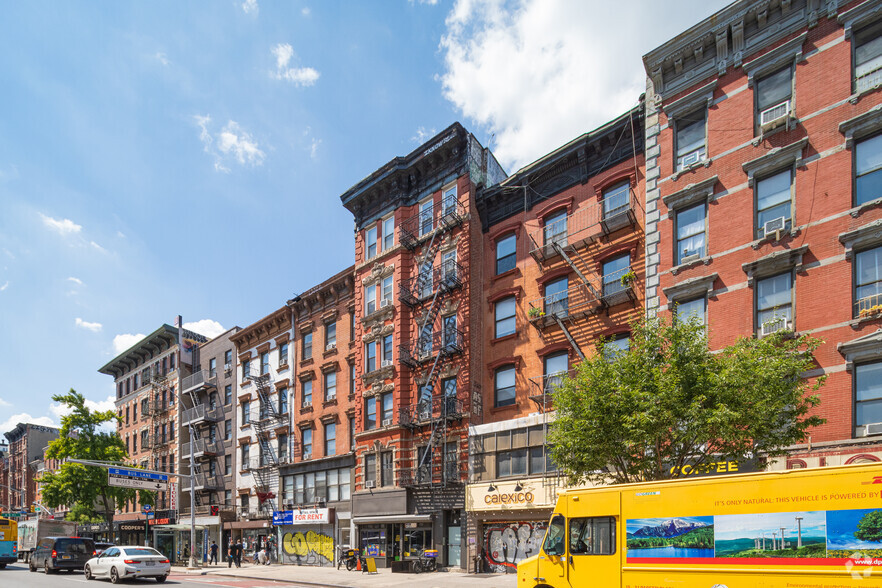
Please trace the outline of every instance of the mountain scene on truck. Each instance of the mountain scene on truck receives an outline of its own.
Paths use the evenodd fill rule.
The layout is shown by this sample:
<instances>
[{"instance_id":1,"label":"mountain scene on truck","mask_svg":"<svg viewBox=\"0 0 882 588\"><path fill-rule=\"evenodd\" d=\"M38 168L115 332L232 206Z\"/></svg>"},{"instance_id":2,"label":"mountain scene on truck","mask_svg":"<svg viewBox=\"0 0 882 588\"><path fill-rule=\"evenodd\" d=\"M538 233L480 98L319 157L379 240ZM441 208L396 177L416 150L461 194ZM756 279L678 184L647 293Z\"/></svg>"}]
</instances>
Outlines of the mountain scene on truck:
<instances>
[{"instance_id":1,"label":"mountain scene on truck","mask_svg":"<svg viewBox=\"0 0 882 588\"><path fill-rule=\"evenodd\" d=\"M628 558L710 558L714 557L714 525L713 516L706 517L683 517L664 519L657 518L637 519L628 519L626 523Z\"/></svg>"},{"instance_id":2,"label":"mountain scene on truck","mask_svg":"<svg viewBox=\"0 0 882 588\"><path fill-rule=\"evenodd\" d=\"M715 547L716 557L736 558L826 558L827 540L826 511L812 511L810 512L758 513L715 516Z\"/></svg>"}]
</instances>

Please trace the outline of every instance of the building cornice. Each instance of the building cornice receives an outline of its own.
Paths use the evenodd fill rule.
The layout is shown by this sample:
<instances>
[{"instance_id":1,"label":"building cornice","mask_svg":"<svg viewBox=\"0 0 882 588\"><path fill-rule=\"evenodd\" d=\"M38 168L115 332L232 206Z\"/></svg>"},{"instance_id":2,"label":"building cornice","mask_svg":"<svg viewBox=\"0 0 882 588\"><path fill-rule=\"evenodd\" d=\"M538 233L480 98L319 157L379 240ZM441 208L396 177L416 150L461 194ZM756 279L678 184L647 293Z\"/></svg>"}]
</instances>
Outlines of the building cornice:
<instances>
[{"instance_id":1,"label":"building cornice","mask_svg":"<svg viewBox=\"0 0 882 588\"><path fill-rule=\"evenodd\" d=\"M291 328L291 311L288 306L284 306L254 323L244 328L239 332L230 336L230 341L235 344L240 353L245 350L255 347L264 342L275 338Z\"/></svg>"}]
</instances>

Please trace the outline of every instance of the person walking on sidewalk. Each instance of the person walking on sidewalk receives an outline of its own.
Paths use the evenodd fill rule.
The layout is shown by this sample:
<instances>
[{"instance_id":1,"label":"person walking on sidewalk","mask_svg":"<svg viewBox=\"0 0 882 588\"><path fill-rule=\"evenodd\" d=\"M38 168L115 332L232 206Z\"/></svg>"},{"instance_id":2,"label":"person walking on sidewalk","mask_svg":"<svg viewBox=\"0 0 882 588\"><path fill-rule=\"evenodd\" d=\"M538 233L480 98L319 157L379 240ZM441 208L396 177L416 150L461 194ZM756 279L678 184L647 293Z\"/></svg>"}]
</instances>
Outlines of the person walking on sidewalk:
<instances>
[{"instance_id":1,"label":"person walking on sidewalk","mask_svg":"<svg viewBox=\"0 0 882 588\"><path fill-rule=\"evenodd\" d=\"M210 548L210 554L209 565L211 565L212 561L216 564L218 564L218 552L219 548L216 542L212 541Z\"/></svg>"},{"instance_id":2,"label":"person walking on sidewalk","mask_svg":"<svg viewBox=\"0 0 882 588\"><path fill-rule=\"evenodd\" d=\"M238 539L235 548L235 563L237 568L241 568L241 562L243 554L244 548L243 543L242 545L241 539Z\"/></svg>"},{"instance_id":3,"label":"person walking on sidewalk","mask_svg":"<svg viewBox=\"0 0 882 588\"><path fill-rule=\"evenodd\" d=\"M228 568L231 568L235 559L235 544L231 536L229 539L227 558L228 560Z\"/></svg>"}]
</instances>

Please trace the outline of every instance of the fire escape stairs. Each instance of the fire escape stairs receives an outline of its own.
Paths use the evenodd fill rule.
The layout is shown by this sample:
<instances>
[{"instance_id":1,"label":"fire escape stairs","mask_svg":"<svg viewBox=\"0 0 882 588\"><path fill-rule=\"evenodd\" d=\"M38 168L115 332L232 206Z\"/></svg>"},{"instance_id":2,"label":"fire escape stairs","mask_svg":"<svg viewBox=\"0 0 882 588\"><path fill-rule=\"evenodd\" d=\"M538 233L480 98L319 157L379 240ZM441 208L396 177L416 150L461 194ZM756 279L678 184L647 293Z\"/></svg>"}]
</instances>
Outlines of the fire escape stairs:
<instances>
[{"instance_id":1,"label":"fire escape stairs","mask_svg":"<svg viewBox=\"0 0 882 588\"><path fill-rule=\"evenodd\" d=\"M258 376L248 375L248 377L255 385L259 400L258 414L252 421L259 447L259 454L256 464L250 468L254 477L258 498L259 508L262 513L271 515L275 507L276 492L278 488L278 470L280 463L277 455L270 441L276 427L284 422L284 415L280 413L270 399L272 388L269 374L263 374Z\"/></svg>"}]
</instances>

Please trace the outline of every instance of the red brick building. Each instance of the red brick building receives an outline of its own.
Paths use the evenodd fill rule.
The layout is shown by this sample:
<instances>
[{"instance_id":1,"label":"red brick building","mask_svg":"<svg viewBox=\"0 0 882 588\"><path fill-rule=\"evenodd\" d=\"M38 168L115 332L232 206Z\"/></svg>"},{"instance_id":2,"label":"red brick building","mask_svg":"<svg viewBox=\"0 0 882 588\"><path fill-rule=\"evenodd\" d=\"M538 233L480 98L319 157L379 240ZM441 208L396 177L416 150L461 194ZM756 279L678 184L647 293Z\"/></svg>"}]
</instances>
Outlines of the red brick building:
<instances>
[{"instance_id":1,"label":"red brick building","mask_svg":"<svg viewBox=\"0 0 882 588\"><path fill-rule=\"evenodd\" d=\"M879 171L882 160L882 96L878 89L882 76L882 3L832 1L737 1L644 56L648 79L646 100L647 214L646 297L650 311L695 313L707 320L712 348L723 347L741 337L759 337L783 328L825 340L816 355L818 367L809 376L827 375L817 413L828 420L773 468L810 467L882 459L882 358L879 297L882 292L882 197Z\"/></svg>"},{"instance_id":2,"label":"red brick building","mask_svg":"<svg viewBox=\"0 0 882 588\"><path fill-rule=\"evenodd\" d=\"M479 417L481 404L480 319L481 280L480 275L481 232L475 208L476 186L493 184L506 177L491 153L457 122L409 154L389 161L342 195L343 204L355 217L356 229L354 314L356 339L355 368L360 399L355 414L356 465L352 515L358 531L353 542L378 558L379 565L390 565L397 559L412 559L422 547L440 548L442 565L465 566L463 485L467 474L467 436L470 419Z\"/></svg>"},{"instance_id":3,"label":"red brick building","mask_svg":"<svg viewBox=\"0 0 882 588\"><path fill-rule=\"evenodd\" d=\"M599 337L610 338L618 345L627 346L629 323L642 314L644 274L642 105L615 120L564 145L496 185L480 191L476 202L482 225L482 293L474 311L482 314L482 422L473 424L470 433L470 482L466 490L470 542L469 561L481 554L482 571L513 571L518 561L535 554L528 549L505 549L506 537L532 537L525 545L540 545L561 481L547 454L545 438L553 407L552 394L555 383L584 357L594 355ZM494 500L501 494L520 497L515 504Z\"/></svg>"},{"instance_id":4,"label":"red brick building","mask_svg":"<svg viewBox=\"0 0 882 588\"><path fill-rule=\"evenodd\" d=\"M60 430L56 428L28 423L18 423L14 429L4 434L8 442L8 471L4 485L0 490L4 493L7 509L13 511L29 511L37 496L36 472L38 464L42 461L45 447L53 440L58 437Z\"/></svg>"}]
</instances>

